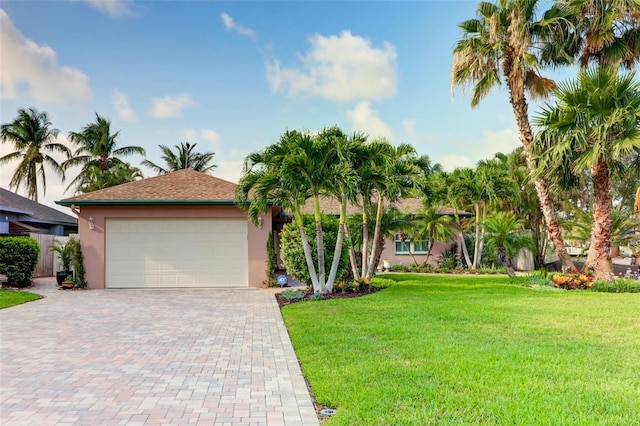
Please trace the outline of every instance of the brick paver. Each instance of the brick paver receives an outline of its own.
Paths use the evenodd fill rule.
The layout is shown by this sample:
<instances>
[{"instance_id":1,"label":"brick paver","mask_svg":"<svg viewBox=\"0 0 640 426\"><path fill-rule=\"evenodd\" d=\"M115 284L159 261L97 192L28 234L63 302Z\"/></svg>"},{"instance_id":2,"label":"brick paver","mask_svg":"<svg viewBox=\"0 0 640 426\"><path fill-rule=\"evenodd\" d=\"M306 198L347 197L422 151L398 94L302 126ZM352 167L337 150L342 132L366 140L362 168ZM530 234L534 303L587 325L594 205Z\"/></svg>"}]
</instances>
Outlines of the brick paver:
<instances>
[{"instance_id":1,"label":"brick paver","mask_svg":"<svg viewBox=\"0 0 640 426\"><path fill-rule=\"evenodd\" d=\"M58 291L53 280L40 281L34 290L46 295L44 299L0 311L0 425L317 425L319 421L273 295L273 290L255 289L207 289Z\"/></svg>"}]
</instances>

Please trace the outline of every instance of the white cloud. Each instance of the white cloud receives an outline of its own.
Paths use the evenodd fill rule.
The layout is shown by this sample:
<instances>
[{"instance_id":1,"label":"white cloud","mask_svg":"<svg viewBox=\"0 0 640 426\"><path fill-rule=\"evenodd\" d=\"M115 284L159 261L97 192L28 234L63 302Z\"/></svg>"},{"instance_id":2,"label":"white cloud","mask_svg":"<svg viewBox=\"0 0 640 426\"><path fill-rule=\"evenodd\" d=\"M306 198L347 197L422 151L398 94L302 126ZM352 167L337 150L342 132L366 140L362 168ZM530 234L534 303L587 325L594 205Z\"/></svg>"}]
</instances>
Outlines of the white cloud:
<instances>
[{"instance_id":1,"label":"white cloud","mask_svg":"<svg viewBox=\"0 0 640 426\"><path fill-rule=\"evenodd\" d=\"M479 158L487 158L488 153L492 156L496 153L500 152L505 154L510 152L521 145L518 132L512 128L509 128L496 131L486 130L482 132L483 136L478 150L478 154L483 155Z\"/></svg>"},{"instance_id":2,"label":"white cloud","mask_svg":"<svg viewBox=\"0 0 640 426\"><path fill-rule=\"evenodd\" d=\"M40 45L25 37L15 26L4 10L0 9L0 35L2 54L2 59L0 63L0 98L5 99L16 99L26 95L39 102L51 104L62 104L73 101L85 101L91 99L91 91L88 85L88 77L78 69L60 66L57 62L56 52L50 47L45 45ZM21 90L25 86L25 94Z\"/></svg>"},{"instance_id":3,"label":"white cloud","mask_svg":"<svg viewBox=\"0 0 640 426\"><path fill-rule=\"evenodd\" d=\"M372 138L384 137L392 141L395 138L392 130L381 118L378 112L372 109L369 102L359 102L352 111L347 111L347 120L351 123L353 131L362 131L368 134Z\"/></svg>"},{"instance_id":4,"label":"white cloud","mask_svg":"<svg viewBox=\"0 0 640 426\"><path fill-rule=\"evenodd\" d=\"M152 101L153 106L150 112L151 117L160 119L169 118L175 118L180 116L181 110L190 106L193 105L193 101L190 95L184 93L176 96L168 96L161 98L153 98Z\"/></svg>"},{"instance_id":5,"label":"white cloud","mask_svg":"<svg viewBox=\"0 0 640 426\"><path fill-rule=\"evenodd\" d=\"M454 154L445 155L437 156L435 159L437 163L440 163L445 171L450 172L457 168L470 167L474 167L477 161L467 156Z\"/></svg>"},{"instance_id":6,"label":"white cloud","mask_svg":"<svg viewBox=\"0 0 640 426\"><path fill-rule=\"evenodd\" d=\"M226 13L221 13L220 16L222 21L224 25L227 30L235 31L237 33L241 35L247 36L253 40L255 40L255 31L252 29L238 24L231 16Z\"/></svg>"},{"instance_id":7,"label":"white cloud","mask_svg":"<svg viewBox=\"0 0 640 426\"><path fill-rule=\"evenodd\" d=\"M208 142L215 147L219 147L222 138L218 133L213 130L209 129L199 129L188 128L180 130L179 135L180 138L192 143L197 143L201 141Z\"/></svg>"},{"instance_id":8,"label":"white cloud","mask_svg":"<svg viewBox=\"0 0 640 426\"><path fill-rule=\"evenodd\" d=\"M266 62L267 78L274 93L285 92L291 95L308 95L343 102L362 100L373 100L394 97L397 91L397 56L395 46L385 41L382 48L373 47L371 40L352 35L350 31L343 31L340 36L324 36L317 34L308 38L312 48L305 56L298 56L302 64L300 68L282 67L279 61Z\"/></svg>"},{"instance_id":9,"label":"white cloud","mask_svg":"<svg viewBox=\"0 0 640 426\"><path fill-rule=\"evenodd\" d=\"M92 8L97 10L110 16L116 18L133 15L133 12L130 7L132 0L84 0L82 1Z\"/></svg>"},{"instance_id":10,"label":"white cloud","mask_svg":"<svg viewBox=\"0 0 640 426\"><path fill-rule=\"evenodd\" d=\"M116 89L115 88L112 92L111 100L113 105L117 112L119 118L125 121L135 121L137 117L135 113L129 104L127 95L121 92Z\"/></svg>"},{"instance_id":11,"label":"white cloud","mask_svg":"<svg viewBox=\"0 0 640 426\"><path fill-rule=\"evenodd\" d=\"M217 168L213 170L213 175L222 179L236 183L239 181L242 176L243 162L242 160L228 160L216 161L215 156L212 163L217 164Z\"/></svg>"}]
</instances>

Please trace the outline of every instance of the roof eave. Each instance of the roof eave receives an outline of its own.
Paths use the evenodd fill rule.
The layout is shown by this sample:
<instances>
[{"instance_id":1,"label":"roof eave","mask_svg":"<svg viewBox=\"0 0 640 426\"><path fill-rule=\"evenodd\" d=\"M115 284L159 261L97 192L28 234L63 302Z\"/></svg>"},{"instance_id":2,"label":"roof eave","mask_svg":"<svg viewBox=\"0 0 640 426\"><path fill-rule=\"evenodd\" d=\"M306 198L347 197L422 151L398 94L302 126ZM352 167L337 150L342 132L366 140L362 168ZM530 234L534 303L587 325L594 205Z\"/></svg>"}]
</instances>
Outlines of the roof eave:
<instances>
[{"instance_id":1,"label":"roof eave","mask_svg":"<svg viewBox=\"0 0 640 426\"><path fill-rule=\"evenodd\" d=\"M56 201L56 204L69 207L73 206L153 206L182 205L237 205L236 200L70 200L64 200Z\"/></svg>"}]
</instances>

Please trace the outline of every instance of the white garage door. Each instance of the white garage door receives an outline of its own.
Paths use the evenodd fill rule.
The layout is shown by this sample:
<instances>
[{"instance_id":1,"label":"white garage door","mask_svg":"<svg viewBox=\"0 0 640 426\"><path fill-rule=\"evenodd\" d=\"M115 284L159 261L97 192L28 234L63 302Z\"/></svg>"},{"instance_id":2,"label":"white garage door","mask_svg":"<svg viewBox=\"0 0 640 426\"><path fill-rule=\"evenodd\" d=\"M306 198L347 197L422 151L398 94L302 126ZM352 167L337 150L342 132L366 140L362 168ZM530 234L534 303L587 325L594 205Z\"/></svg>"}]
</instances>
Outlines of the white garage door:
<instances>
[{"instance_id":1,"label":"white garage door","mask_svg":"<svg viewBox=\"0 0 640 426\"><path fill-rule=\"evenodd\" d=\"M248 278L247 221L236 219L106 219L106 288L183 287L248 287Z\"/></svg>"}]
</instances>

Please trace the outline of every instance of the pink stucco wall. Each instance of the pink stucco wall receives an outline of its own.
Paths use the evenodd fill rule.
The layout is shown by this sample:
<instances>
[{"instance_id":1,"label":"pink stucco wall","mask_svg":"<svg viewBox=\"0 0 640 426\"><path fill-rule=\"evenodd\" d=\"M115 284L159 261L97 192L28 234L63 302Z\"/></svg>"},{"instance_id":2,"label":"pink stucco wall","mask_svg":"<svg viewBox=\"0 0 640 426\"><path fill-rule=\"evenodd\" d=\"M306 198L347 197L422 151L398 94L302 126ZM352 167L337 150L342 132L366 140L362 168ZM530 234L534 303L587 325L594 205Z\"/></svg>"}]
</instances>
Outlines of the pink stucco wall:
<instances>
[{"instance_id":1,"label":"pink stucco wall","mask_svg":"<svg viewBox=\"0 0 640 426\"><path fill-rule=\"evenodd\" d=\"M247 219L246 213L235 206L82 206L80 210L78 225L86 272L86 279L92 289L105 289L105 224L107 218L239 218ZM248 224L248 287L260 287L265 279L266 243L272 225L271 212L263 216L263 226L259 229L251 223ZM88 218L93 216L94 224L94 230L89 229Z\"/></svg>"},{"instance_id":2,"label":"pink stucco wall","mask_svg":"<svg viewBox=\"0 0 640 426\"><path fill-rule=\"evenodd\" d=\"M408 254L395 254L395 242L392 240L387 240L381 255L381 262L384 260L389 260L392 266L395 265L400 264L408 266L413 264L413 258ZM435 242L429 257L429 263L435 266L442 253L449 249L452 243ZM425 262L426 255L413 254L419 265Z\"/></svg>"}]
</instances>

